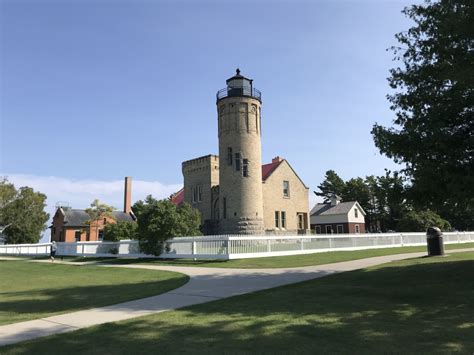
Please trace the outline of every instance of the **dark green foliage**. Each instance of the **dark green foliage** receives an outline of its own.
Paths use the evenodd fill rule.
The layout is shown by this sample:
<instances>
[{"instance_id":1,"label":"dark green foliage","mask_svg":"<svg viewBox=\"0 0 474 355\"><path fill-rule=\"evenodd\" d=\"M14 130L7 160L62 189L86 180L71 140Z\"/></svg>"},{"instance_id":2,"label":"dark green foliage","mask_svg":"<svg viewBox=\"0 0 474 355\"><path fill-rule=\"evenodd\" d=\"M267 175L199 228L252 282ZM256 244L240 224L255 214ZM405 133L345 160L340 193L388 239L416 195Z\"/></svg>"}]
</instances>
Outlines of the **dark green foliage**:
<instances>
[{"instance_id":1,"label":"dark green foliage","mask_svg":"<svg viewBox=\"0 0 474 355\"><path fill-rule=\"evenodd\" d=\"M341 196L343 192L345 185L344 181L338 176L334 170L328 170L325 175L325 180L317 187L321 192L315 192L316 195L324 198L324 202L329 202L332 195L335 194Z\"/></svg>"},{"instance_id":2,"label":"dark green foliage","mask_svg":"<svg viewBox=\"0 0 474 355\"><path fill-rule=\"evenodd\" d=\"M470 0L443 0L407 7L403 13L415 22L415 26L396 35L401 47L394 49L396 59L402 61L402 67L392 69L389 80L390 86L396 93L387 96L396 117L393 121L397 128L387 128L376 124L372 131L375 143L381 152L397 162L405 165L404 173L413 181L409 197L417 209L430 209L451 220L456 228L463 229L474 228L474 124L474 2Z\"/></svg>"},{"instance_id":3,"label":"dark green foliage","mask_svg":"<svg viewBox=\"0 0 474 355\"><path fill-rule=\"evenodd\" d=\"M437 214L431 211L427 210L425 211L409 211L403 216L398 224L399 231L404 232L422 232L426 231L428 227L437 227L444 231L449 231L451 228L449 222L443 219Z\"/></svg>"},{"instance_id":4,"label":"dark green foliage","mask_svg":"<svg viewBox=\"0 0 474 355\"><path fill-rule=\"evenodd\" d=\"M320 193L315 193L319 196L327 196L326 201L331 195L330 190L334 185L340 190L339 194L343 202L352 201L358 201L366 213L366 228L370 231L379 231L396 230L398 222L405 212L410 209L410 204L407 200L405 179L397 172L386 171L385 175L376 177L374 176L368 176L364 179L359 177L350 179L345 183L332 169L326 173L326 180L319 186L325 190Z\"/></svg>"},{"instance_id":5,"label":"dark green foliage","mask_svg":"<svg viewBox=\"0 0 474 355\"><path fill-rule=\"evenodd\" d=\"M117 241L124 240L137 239L138 226L136 222L120 221L115 223L106 224L104 228L104 241Z\"/></svg>"},{"instance_id":6,"label":"dark green foliage","mask_svg":"<svg viewBox=\"0 0 474 355\"><path fill-rule=\"evenodd\" d=\"M0 183L0 229L3 229L6 244L33 243L37 243L41 237L41 232L45 229L45 225L50 215L44 211L45 206L46 196L39 192L35 192L31 187L22 187L18 190L4 178Z\"/></svg>"},{"instance_id":7,"label":"dark green foliage","mask_svg":"<svg viewBox=\"0 0 474 355\"><path fill-rule=\"evenodd\" d=\"M159 256L166 249L165 242L166 240L174 237L199 235L200 215L198 210L194 209L188 204L185 203L178 208L168 200L156 200L150 195L143 201L138 201L133 207L133 211L137 217L138 227L138 237L141 251L148 254Z\"/></svg>"}]
</instances>

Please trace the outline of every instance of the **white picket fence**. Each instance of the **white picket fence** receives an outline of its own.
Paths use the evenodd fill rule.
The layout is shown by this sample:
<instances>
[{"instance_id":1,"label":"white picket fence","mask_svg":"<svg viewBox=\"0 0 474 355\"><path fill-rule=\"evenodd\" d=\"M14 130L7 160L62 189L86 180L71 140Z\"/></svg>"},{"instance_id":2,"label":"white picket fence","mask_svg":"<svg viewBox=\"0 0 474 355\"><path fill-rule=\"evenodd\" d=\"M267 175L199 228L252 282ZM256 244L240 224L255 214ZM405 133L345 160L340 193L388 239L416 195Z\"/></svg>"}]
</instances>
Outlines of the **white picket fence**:
<instances>
[{"instance_id":1,"label":"white picket fence","mask_svg":"<svg viewBox=\"0 0 474 355\"><path fill-rule=\"evenodd\" d=\"M168 251L159 257L162 258L225 259L223 260L234 259L277 256L315 253L342 250L357 250L394 247L426 245L426 235L422 233L388 233L384 234L356 234L334 235L255 236L227 235L191 237L183 237L171 239L166 242ZM57 255L68 256L99 257L127 257L131 258L144 257L154 257L140 252L138 242L133 240L116 242L92 242L58 243ZM49 255L51 243L36 244L0 245L0 255L17 255L34 256ZM474 242L474 232L449 232L443 234L444 244L465 243Z\"/></svg>"}]
</instances>

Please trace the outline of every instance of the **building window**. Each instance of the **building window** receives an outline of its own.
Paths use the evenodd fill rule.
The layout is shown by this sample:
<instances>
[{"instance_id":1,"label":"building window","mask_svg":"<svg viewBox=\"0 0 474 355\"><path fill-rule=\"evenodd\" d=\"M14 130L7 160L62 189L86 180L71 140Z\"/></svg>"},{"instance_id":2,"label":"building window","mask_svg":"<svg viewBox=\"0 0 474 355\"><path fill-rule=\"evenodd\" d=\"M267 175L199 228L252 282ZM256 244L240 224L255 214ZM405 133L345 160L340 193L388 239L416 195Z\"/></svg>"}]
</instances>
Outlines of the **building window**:
<instances>
[{"instance_id":1,"label":"building window","mask_svg":"<svg viewBox=\"0 0 474 355\"><path fill-rule=\"evenodd\" d=\"M101 241L103 241L104 236L104 232L103 230L99 230L98 236L98 240Z\"/></svg>"},{"instance_id":2,"label":"building window","mask_svg":"<svg viewBox=\"0 0 474 355\"><path fill-rule=\"evenodd\" d=\"M343 229L343 225L337 225L337 234L342 234L344 233Z\"/></svg>"},{"instance_id":3,"label":"building window","mask_svg":"<svg viewBox=\"0 0 474 355\"><path fill-rule=\"evenodd\" d=\"M360 233L360 229L358 224L356 224L355 227L355 233L358 234Z\"/></svg>"},{"instance_id":4,"label":"building window","mask_svg":"<svg viewBox=\"0 0 474 355\"><path fill-rule=\"evenodd\" d=\"M196 187L192 187L192 203L196 203L197 201L197 191Z\"/></svg>"},{"instance_id":5,"label":"building window","mask_svg":"<svg viewBox=\"0 0 474 355\"><path fill-rule=\"evenodd\" d=\"M233 156L232 149L233 148L229 147L227 149L227 159L228 165L232 165Z\"/></svg>"},{"instance_id":6,"label":"building window","mask_svg":"<svg viewBox=\"0 0 474 355\"><path fill-rule=\"evenodd\" d=\"M235 153L235 169L236 171L240 171L241 169L241 154L239 153Z\"/></svg>"},{"instance_id":7,"label":"building window","mask_svg":"<svg viewBox=\"0 0 474 355\"><path fill-rule=\"evenodd\" d=\"M304 230L304 215L302 214L298 214L298 229L302 230L303 228Z\"/></svg>"},{"instance_id":8,"label":"building window","mask_svg":"<svg viewBox=\"0 0 474 355\"><path fill-rule=\"evenodd\" d=\"M325 226L326 232L326 234L332 234L332 227L331 225L327 225Z\"/></svg>"},{"instance_id":9,"label":"building window","mask_svg":"<svg viewBox=\"0 0 474 355\"><path fill-rule=\"evenodd\" d=\"M275 228L279 228L280 226L280 215L279 211L275 211Z\"/></svg>"},{"instance_id":10,"label":"building window","mask_svg":"<svg viewBox=\"0 0 474 355\"><path fill-rule=\"evenodd\" d=\"M107 220L105 217L103 220L103 224L104 226L107 222Z\"/></svg>"},{"instance_id":11,"label":"building window","mask_svg":"<svg viewBox=\"0 0 474 355\"><path fill-rule=\"evenodd\" d=\"M286 213L285 211L281 211L281 227L285 229L286 227Z\"/></svg>"},{"instance_id":12,"label":"building window","mask_svg":"<svg viewBox=\"0 0 474 355\"><path fill-rule=\"evenodd\" d=\"M245 177L246 177L250 176L248 174L248 159L243 159L242 171L242 175Z\"/></svg>"},{"instance_id":13,"label":"building window","mask_svg":"<svg viewBox=\"0 0 474 355\"><path fill-rule=\"evenodd\" d=\"M227 213L227 208L226 199L224 196L223 201L223 218L226 219Z\"/></svg>"},{"instance_id":14,"label":"building window","mask_svg":"<svg viewBox=\"0 0 474 355\"><path fill-rule=\"evenodd\" d=\"M290 192L289 181L283 181L283 195L284 197L289 198L290 196Z\"/></svg>"},{"instance_id":15,"label":"building window","mask_svg":"<svg viewBox=\"0 0 474 355\"><path fill-rule=\"evenodd\" d=\"M321 234L321 228L318 224L315 228L315 233L317 234Z\"/></svg>"},{"instance_id":16,"label":"building window","mask_svg":"<svg viewBox=\"0 0 474 355\"><path fill-rule=\"evenodd\" d=\"M75 242L79 242L81 239L81 231L75 231Z\"/></svg>"},{"instance_id":17,"label":"building window","mask_svg":"<svg viewBox=\"0 0 474 355\"><path fill-rule=\"evenodd\" d=\"M358 218L358 210L356 207L354 210L354 214L355 218Z\"/></svg>"},{"instance_id":18,"label":"building window","mask_svg":"<svg viewBox=\"0 0 474 355\"><path fill-rule=\"evenodd\" d=\"M197 189L198 191L197 201L200 202L202 201L202 187L200 184Z\"/></svg>"}]
</instances>

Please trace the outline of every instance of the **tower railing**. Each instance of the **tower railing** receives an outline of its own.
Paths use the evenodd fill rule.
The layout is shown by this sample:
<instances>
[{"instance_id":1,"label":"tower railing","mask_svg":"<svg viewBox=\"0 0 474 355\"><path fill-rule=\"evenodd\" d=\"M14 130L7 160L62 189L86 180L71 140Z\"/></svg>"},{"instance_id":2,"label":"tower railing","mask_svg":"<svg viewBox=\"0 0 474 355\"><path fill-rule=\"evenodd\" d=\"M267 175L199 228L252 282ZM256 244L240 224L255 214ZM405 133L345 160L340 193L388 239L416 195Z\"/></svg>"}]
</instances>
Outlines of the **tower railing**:
<instances>
[{"instance_id":1,"label":"tower railing","mask_svg":"<svg viewBox=\"0 0 474 355\"><path fill-rule=\"evenodd\" d=\"M226 97L236 97L241 96L248 97L252 97L260 101L261 101L261 93L258 89L254 88L246 87L227 87L220 90L216 93L216 100L218 101Z\"/></svg>"}]
</instances>

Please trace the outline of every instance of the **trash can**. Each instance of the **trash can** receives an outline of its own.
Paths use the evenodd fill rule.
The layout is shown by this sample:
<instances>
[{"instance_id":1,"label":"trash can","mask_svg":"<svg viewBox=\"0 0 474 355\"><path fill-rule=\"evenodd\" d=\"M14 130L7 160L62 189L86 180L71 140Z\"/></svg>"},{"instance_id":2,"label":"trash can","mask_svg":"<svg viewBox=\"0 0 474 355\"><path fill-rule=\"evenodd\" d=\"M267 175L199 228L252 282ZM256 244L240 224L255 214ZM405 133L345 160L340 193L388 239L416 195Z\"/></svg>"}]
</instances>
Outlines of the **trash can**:
<instances>
[{"instance_id":1,"label":"trash can","mask_svg":"<svg viewBox=\"0 0 474 355\"><path fill-rule=\"evenodd\" d=\"M442 233L440 229L436 227L429 227L426 232L427 238L427 242L428 256L435 256L444 255L444 247Z\"/></svg>"}]
</instances>

